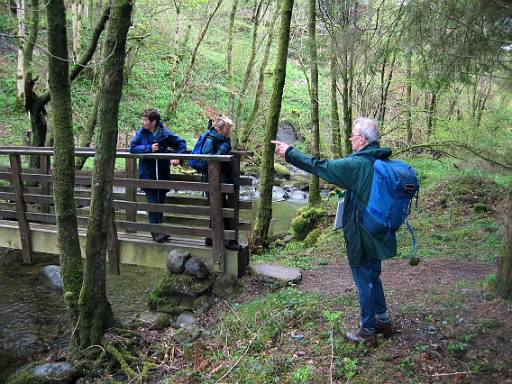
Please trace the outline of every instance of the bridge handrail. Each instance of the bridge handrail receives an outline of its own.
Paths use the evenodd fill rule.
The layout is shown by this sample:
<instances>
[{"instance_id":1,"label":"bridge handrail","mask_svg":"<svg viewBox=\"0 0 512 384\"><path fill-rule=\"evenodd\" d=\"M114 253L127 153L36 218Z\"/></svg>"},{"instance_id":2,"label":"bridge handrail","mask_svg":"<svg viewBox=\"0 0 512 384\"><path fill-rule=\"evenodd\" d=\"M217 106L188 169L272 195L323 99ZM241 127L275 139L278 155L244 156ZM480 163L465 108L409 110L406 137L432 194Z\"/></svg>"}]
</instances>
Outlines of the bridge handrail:
<instances>
[{"instance_id":1,"label":"bridge handrail","mask_svg":"<svg viewBox=\"0 0 512 384\"><path fill-rule=\"evenodd\" d=\"M173 152L163 153L154 153L132 154L128 150L118 149L116 152L116 157L123 158L147 158L170 159L189 160L194 159L206 161L211 161L230 162L234 155L209 155L187 154L171 153ZM53 156L53 147L0 147L0 155L8 155L12 154L25 155ZM95 150L90 148L82 148L76 147L74 153L74 157L95 157Z\"/></svg>"},{"instance_id":2,"label":"bridge handrail","mask_svg":"<svg viewBox=\"0 0 512 384\"><path fill-rule=\"evenodd\" d=\"M126 187L123 199L115 199L114 204L116 208L124 211L125 219L121 217L114 220L117 226L129 232L143 231L160 232L167 234L187 235L194 236L212 237L213 243L212 251L214 261L219 265L221 272L224 268L225 258L224 239L238 240L239 220L239 210L245 203L239 201L240 171L240 156L245 154L239 152L228 155L200 155L169 153L132 154L126 149L117 149L116 157L125 158L125 170L113 179L115 185ZM0 170L0 179L10 179L12 187L0 187L3 199L16 202L16 212L10 208L4 209L0 208L0 212L4 217L18 220L25 262L31 262L30 231L29 222L55 223L55 214L51 212L53 199L51 191L52 183L50 160L54 153L53 147L0 147L0 155L9 156L11 165L11 174ZM139 180L136 171L136 158L178 159L183 160L198 159L208 161L209 182L202 181L198 176L188 175L175 175L178 179L164 180ZM198 199L188 207L176 208L169 206L159 207L151 204L138 202L137 191L139 187L205 191L210 194L204 209L195 209L196 204L205 205ZM205 208L209 209L210 226L201 224L197 227L170 225L161 225L137 223L137 214L140 209L151 209L153 206L158 211L191 214L190 220L199 223L200 219L193 218L205 214ZM231 162L233 170L233 183L222 183L220 174L222 162ZM22 167L21 156L40 156L41 162L39 168L33 169ZM93 176L76 170L75 186L83 186L90 185ZM74 157L95 157L95 150L89 148L75 148ZM40 204L40 213L28 210L26 202ZM224 227L224 218L235 224L232 230ZM76 204L85 201L82 194L75 195ZM85 223L86 217L80 216L78 222ZM36 188L24 183L36 183L40 186ZM227 206L223 204L224 199L223 195L227 196ZM117 234L113 233L113 241L117 242Z\"/></svg>"}]
</instances>

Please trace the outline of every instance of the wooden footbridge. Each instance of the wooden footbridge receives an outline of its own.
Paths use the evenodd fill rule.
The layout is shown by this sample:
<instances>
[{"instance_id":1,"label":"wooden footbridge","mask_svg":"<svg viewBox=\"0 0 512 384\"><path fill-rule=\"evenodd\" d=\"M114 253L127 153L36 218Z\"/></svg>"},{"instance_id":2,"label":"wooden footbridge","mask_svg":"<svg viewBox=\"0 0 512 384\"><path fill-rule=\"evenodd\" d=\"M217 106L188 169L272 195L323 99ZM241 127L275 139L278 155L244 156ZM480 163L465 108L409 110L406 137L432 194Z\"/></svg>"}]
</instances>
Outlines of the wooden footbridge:
<instances>
[{"instance_id":1,"label":"wooden footbridge","mask_svg":"<svg viewBox=\"0 0 512 384\"><path fill-rule=\"evenodd\" d=\"M185 249L204 262L211 271L228 273L239 276L244 275L248 262L249 254L247 246L237 251L225 249L224 240L238 240L240 231L250 230L250 224L240 220L240 210L251 208L251 202L240 201L240 185L250 185L250 179L240 176L240 154L216 156L181 154L131 154L125 150L118 150L117 157L124 159L124 171L116 171L114 179L114 212L111 229L109 233L108 262L111 273L119 273L119 263L156 267L165 267L168 252L173 249ZM31 264L34 252L59 254L52 184L52 148L14 147L0 147L0 164L11 164L0 168L0 246L22 250L23 262ZM137 179L137 158L199 159L208 161L209 182L202 182L200 175L171 174L170 180L162 181ZM75 175L75 200L82 253L85 256L85 239L90 207L92 172L77 171ZM165 204L146 204L145 194L138 192L139 188L158 188L174 190L173 194L167 196ZM230 162L233 170L233 184L221 183L220 171L222 162ZM147 211L164 213L163 224L148 224ZM22 165L29 156L39 156L40 168L31 169ZM156 232L171 236L169 241L163 244L152 241L150 232ZM95 151L89 148L75 148L75 157L94 157ZM212 246L205 245L205 238L212 238ZM204 196L205 192L209 192L209 199ZM227 194L227 204L222 202ZM226 221L231 229L226 229Z\"/></svg>"}]
</instances>

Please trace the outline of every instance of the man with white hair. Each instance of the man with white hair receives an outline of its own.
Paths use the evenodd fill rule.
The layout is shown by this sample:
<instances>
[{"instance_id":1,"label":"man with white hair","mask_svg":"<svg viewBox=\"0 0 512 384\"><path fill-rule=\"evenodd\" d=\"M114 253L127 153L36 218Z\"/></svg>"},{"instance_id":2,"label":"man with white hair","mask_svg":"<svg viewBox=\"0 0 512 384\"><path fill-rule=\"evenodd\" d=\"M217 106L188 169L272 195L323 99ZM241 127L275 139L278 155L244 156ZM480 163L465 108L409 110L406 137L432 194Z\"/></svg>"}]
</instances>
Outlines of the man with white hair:
<instances>
[{"instance_id":1,"label":"man with white hair","mask_svg":"<svg viewBox=\"0 0 512 384\"><path fill-rule=\"evenodd\" d=\"M377 346L377 334L382 333L386 338L391 336L394 331L393 325L389 318L383 288L380 277L381 271L381 261L396 255L396 236L394 231L381 234L371 234L362 226L361 217L369 200L373 176L373 162L377 159L389 159L392 150L388 148L381 148L379 144L380 134L376 120L360 117L355 121L350 138L353 153L341 159L327 160L320 160L307 156L288 144L274 140L277 153L290 163L299 168L316 175L329 182L346 189L343 216L343 227L349 264L351 268L354 281L358 291L361 316L360 328L347 333L345 337L355 343L363 342L366 346Z\"/></svg>"}]
</instances>

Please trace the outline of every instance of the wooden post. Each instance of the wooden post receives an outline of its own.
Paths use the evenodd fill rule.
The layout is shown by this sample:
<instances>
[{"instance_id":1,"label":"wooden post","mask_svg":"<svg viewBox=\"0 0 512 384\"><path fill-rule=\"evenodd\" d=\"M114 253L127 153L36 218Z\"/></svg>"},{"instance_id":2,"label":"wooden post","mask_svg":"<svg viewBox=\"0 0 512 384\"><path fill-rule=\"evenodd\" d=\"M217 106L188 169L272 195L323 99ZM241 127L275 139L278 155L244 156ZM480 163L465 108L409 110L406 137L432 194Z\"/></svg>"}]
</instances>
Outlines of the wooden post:
<instances>
[{"instance_id":1,"label":"wooden post","mask_svg":"<svg viewBox=\"0 0 512 384\"><path fill-rule=\"evenodd\" d=\"M50 156L40 156L40 169L42 174L49 174L50 172ZM41 181L41 194L44 195L49 196L51 192L51 183L47 181L43 181L42 183ZM50 204L48 203L41 203L40 208L41 206L41 212L44 213L49 213L50 211Z\"/></svg>"},{"instance_id":2,"label":"wooden post","mask_svg":"<svg viewBox=\"0 0 512 384\"><path fill-rule=\"evenodd\" d=\"M108 264L110 274L120 275L120 266L119 249L118 242L117 231L115 223L115 213L113 209L111 215L110 213L109 222L110 224L108 229L107 240Z\"/></svg>"},{"instance_id":3,"label":"wooden post","mask_svg":"<svg viewBox=\"0 0 512 384\"><path fill-rule=\"evenodd\" d=\"M136 159L128 156L125 160L125 165L127 176L127 178L135 179L137 178L136 169ZM127 186L125 190L125 200L132 202L136 202L137 192L137 186ZM131 207L126 209L126 220L129 221L136 222L137 215L136 208ZM126 230L126 232L134 232L136 231L130 230Z\"/></svg>"},{"instance_id":4,"label":"wooden post","mask_svg":"<svg viewBox=\"0 0 512 384\"><path fill-rule=\"evenodd\" d=\"M234 209L234 217L230 221L230 229L233 229L235 232L235 241L239 242L239 209L240 187L240 155L233 155L231 162L232 174L233 182L234 186L234 190L233 194L228 194L228 207Z\"/></svg>"},{"instance_id":5,"label":"wooden post","mask_svg":"<svg viewBox=\"0 0 512 384\"><path fill-rule=\"evenodd\" d=\"M225 272L224 242L223 233L224 226L222 214L222 195L220 191L220 169L221 171L220 162L216 161L209 161L208 164L209 191L210 213L210 217L212 234L213 258L214 263L218 265L221 272Z\"/></svg>"},{"instance_id":6,"label":"wooden post","mask_svg":"<svg viewBox=\"0 0 512 384\"><path fill-rule=\"evenodd\" d=\"M29 264L32 262L31 245L31 237L29 223L26 214L26 205L23 196L23 183L21 177L21 161L19 155L11 154L10 157L10 162L12 173L11 179L15 190L16 207L17 211L17 217L20 235L22 250L23 262Z\"/></svg>"}]
</instances>

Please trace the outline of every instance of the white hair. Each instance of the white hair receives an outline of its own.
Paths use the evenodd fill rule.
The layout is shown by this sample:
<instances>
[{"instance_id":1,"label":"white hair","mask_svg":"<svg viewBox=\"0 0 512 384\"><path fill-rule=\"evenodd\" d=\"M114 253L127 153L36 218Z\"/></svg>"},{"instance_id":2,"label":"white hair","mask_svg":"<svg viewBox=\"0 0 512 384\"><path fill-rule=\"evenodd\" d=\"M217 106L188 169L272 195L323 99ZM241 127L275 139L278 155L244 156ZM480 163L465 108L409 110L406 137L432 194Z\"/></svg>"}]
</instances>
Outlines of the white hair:
<instances>
[{"instance_id":1,"label":"white hair","mask_svg":"<svg viewBox=\"0 0 512 384\"><path fill-rule=\"evenodd\" d=\"M374 142L378 142L380 139L380 133L377 121L376 120L364 117L360 117L355 120L354 127L356 127L358 134L362 135L367 138L369 144Z\"/></svg>"}]
</instances>

